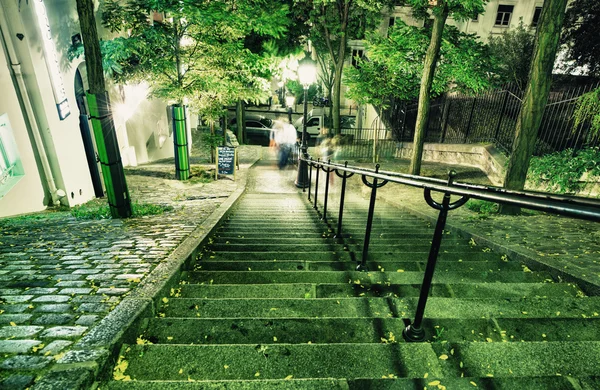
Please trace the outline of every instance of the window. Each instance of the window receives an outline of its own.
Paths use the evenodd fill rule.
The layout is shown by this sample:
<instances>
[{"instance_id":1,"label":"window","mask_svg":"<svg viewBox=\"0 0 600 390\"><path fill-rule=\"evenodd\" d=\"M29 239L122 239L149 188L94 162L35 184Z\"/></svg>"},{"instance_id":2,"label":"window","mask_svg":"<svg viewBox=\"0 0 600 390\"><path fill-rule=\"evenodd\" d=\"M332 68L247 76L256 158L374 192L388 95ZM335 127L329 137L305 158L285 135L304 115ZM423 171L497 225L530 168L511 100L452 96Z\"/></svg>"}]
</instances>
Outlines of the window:
<instances>
[{"instance_id":1,"label":"window","mask_svg":"<svg viewBox=\"0 0 600 390\"><path fill-rule=\"evenodd\" d=\"M0 198L2 198L21 178L24 174L24 172L21 160L13 134L12 128L8 119L8 114L0 115Z\"/></svg>"},{"instance_id":2,"label":"window","mask_svg":"<svg viewBox=\"0 0 600 390\"><path fill-rule=\"evenodd\" d=\"M509 26L514 7L513 5L504 5L500 4L498 7L497 16L496 15L495 25L498 26Z\"/></svg>"},{"instance_id":3,"label":"window","mask_svg":"<svg viewBox=\"0 0 600 390\"><path fill-rule=\"evenodd\" d=\"M534 12L533 17L531 24L532 27L537 27L540 17L542 9L542 7L536 7Z\"/></svg>"},{"instance_id":4,"label":"window","mask_svg":"<svg viewBox=\"0 0 600 390\"><path fill-rule=\"evenodd\" d=\"M358 59L362 59L364 55L364 50L354 49L352 51L352 64L354 67L358 67Z\"/></svg>"},{"instance_id":5,"label":"window","mask_svg":"<svg viewBox=\"0 0 600 390\"><path fill-rule=\"evenodd\" d=\"M392 28L390 27L394 26L395 22L395 17L390 17L389 19L388 28Z\"/></svg>"}]
</instances>

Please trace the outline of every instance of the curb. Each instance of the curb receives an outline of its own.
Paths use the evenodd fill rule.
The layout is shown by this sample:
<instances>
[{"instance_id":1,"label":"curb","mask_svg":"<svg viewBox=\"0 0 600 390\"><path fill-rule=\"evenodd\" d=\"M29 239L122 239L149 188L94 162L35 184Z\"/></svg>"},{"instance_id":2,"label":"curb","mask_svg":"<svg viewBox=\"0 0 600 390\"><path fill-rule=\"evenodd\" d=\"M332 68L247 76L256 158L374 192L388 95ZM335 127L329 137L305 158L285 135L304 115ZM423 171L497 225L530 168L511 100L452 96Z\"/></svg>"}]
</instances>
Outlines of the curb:
<instances>
[{"instance_id":1,"label":"curb","mask_svg":"<svg viewBox=\"0 0 600 390\"><path fill-rule=\"evenodd\" d=\"M219 223L230 211L246 190L248 171L259 159L259 158L249 164L248 170L243 175L239 175L240 185L215 211L191 232L177 248L141 281L139 285L108 314L53 365L50 370L37 379L31 390L77 390L97 387L97 380L111 375L105 371L116 361L122 343L134 341L137 336L137 331L145 318L155 315L157 306L161 296L167 296L170 288L176 284L182 273L192 264L198 253L198 249L218 227Z\"/></svg>"}]
</instances>

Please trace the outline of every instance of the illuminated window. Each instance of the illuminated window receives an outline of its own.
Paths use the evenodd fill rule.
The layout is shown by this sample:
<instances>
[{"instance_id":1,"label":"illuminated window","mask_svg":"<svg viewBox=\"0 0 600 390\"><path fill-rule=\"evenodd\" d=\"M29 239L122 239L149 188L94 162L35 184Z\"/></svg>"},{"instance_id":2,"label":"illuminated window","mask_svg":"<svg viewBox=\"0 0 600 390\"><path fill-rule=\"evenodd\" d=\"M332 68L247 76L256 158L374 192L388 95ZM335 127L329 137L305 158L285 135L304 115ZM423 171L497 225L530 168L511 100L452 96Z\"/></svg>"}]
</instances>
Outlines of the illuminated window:
<instances>
[{"instance_id":1,"label":"illuminated window","mask_svg":"<svg viewBox=\"0 0 600 390\"><path fill-rule=\"evenodd\" d=\"M20 180L24 173L19 153L14 138L12 129L8 118L8 114L0 115L0 198L7 194L10 189Z\"/></svg>"},{"instance_id":2,"label":"illuminated window","mask_svg":"<svg viewBox=\"0 0 600 390\"><path fill-rule=\"evenodd\" d=\"M531 26L533 27L537 27L541 15L542 7L536 7L533 16Z\"/></svg>"},{"instance_id":3,"label":"illuminated window","mask_svg":"<svg viewBox=\"0 0 600 390\"><path fill-rule=\"evenodd\" d=\"M504 5L500 4L498 7L497 16L496 15L495 25L498 26L509 26L510 24L510 20L514 9L514 5Z\"/></svg>"}]
</instances>

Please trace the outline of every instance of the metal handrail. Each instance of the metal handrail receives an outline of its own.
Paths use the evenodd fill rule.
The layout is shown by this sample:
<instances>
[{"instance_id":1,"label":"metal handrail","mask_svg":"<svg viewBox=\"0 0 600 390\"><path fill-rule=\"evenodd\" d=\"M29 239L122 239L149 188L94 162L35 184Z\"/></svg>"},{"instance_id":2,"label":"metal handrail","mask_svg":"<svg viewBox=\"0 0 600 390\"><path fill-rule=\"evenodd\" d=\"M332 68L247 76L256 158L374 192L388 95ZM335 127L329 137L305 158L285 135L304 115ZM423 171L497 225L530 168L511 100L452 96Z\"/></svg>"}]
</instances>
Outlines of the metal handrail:
<instances>
[{"instance_id":1,"label":"metal handrail","mask_svg":"<svg viewBox=\"0 0 600 390\"><path fill-rule=\"evenodd\" d=\"M348 166L341 164L301 158L311 164L316 164L322 167L355 174L364 175L380 180L422 188L445 193L510 205L583 219L600 222L600 200L563 195L550 194L541 192L508 190L500 187L487 186L456 182L449 184L446 180L406 174L388 171L378 171L368 168Z\"/></svg>"},{"instance_id":2,"label":"metal handrail","mask_svg":"<svg viewBox=\"0 0 600 390\"><path fill-rule=\"evenodd\" d=\"M424 197L427 204L439 212L432 240L414 319L403 331L404 340L411 342L425 340L425 333L421 326L440 248L447 217L449 211L461 207L471 198L536 210L583 219L600 222L600 200L584 199L571 196L548 194L539 192L506 190L502 188L464 183L452 183L457 172L451 171L447 181L438 179L379 170L379 163L373 169L348 166L347 162L341 164L300 157L310 168L310 177L308 185L308 198L310 202L311 192L312 169L317 168L314 198L314 208L318 211L318 191L319 169L327 173L322 220L327 223L327 204L329 188L329 176L332 171L342 178L339 213L336 238L342 240L342 225L346 180L355 174L360 175L363 183L371 189L370 199L361 261L356 270L364 271L368 270L367 263L368 251L373 219L377 189L391 182L425 189ZM443 200L439 203L432 198L431 191L443 192ZM451 201L451 195L461 196L458 200Z\"/></svg>"}]
</instances>

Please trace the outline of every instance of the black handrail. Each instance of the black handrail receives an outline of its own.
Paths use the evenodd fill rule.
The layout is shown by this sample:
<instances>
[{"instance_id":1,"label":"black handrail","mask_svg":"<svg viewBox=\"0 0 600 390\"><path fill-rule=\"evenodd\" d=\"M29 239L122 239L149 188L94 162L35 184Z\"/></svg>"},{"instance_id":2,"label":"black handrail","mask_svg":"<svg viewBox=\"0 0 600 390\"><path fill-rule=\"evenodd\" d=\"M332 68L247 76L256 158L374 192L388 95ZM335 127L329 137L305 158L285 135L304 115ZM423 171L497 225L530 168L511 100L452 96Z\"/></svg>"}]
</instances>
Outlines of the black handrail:
<instances>
[{"instance_id":1,"label":"black handrail","mask_svg":"<svg viewBox=\"0 0 600 390\"><path fill-rule=\"evenodd\" d=\"M456 173L452 170L447 181L438 179L379 170L379 163L373 169L358 167L349 167L347 162L341 164L300 157L300 159L306 161L311 168L316 168L317 174L313 207L318 210L317 200L318 188L318 173L320 169L327 173L327 182L325 188L325 207L322 218L326 222L327 204L329 185L329 174L333 171L339 176L343 178L336 238L342 239L342 221L346 183L346 179L355 174L360 175L364 184L371 188L371 192L362 257L356 270L364 271L368 270L366 263L376 197L376 189L390 182L407 185L424 189L424 196L428 205L439 211L421 288L414 321L404 328L403 335L406 341L424 341L425 333L421 326L438 256L448 212L463 205L471 198L536 210L583 219L600 222L600 200L588 199L529 191L516 191L495 187L453 182ZM438 203L431 196L431 191L436 191L444 194L442 202ZM451 195L461 196L458 200L451 202ZM370 177L372 182L367 181Z\"/></svg>"},{"instance_id":2,"label":"black handrail","mask_svg":"<svg viewBox=\"0 0 600 390\"><path fill-rule=\"evenodd\" d=\"M550 194L541 192L508 190L504 188L463 183L449 183L445 180L385 171L377 172L373 169L347 166L342 164L327 162L315 161L310 158L306 160L318 167L333 168L337 171L363 175L380 180L422 188L428 188L434 191L456 195L510 205L588 220L600 222L600 200L563 195Z\"/></svg>"}]
</instances>

